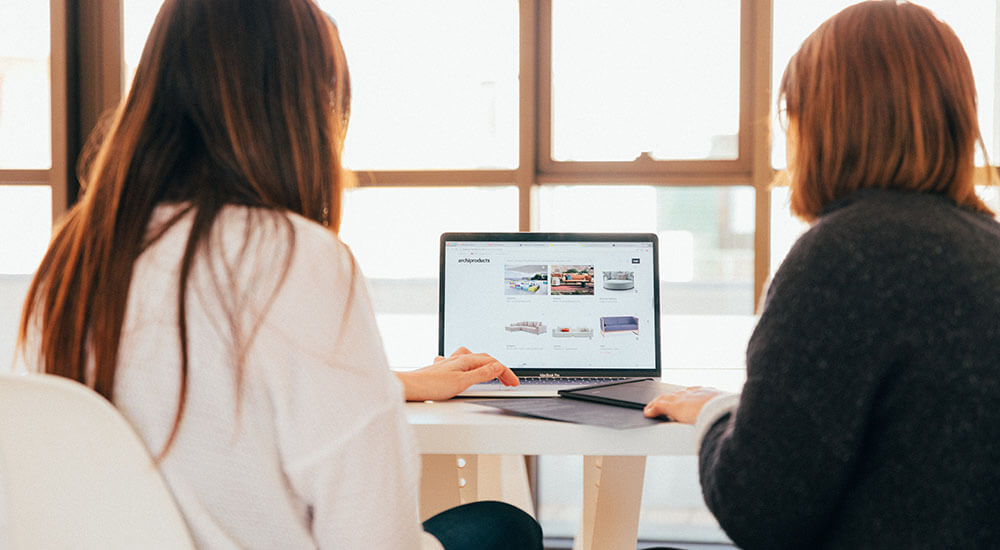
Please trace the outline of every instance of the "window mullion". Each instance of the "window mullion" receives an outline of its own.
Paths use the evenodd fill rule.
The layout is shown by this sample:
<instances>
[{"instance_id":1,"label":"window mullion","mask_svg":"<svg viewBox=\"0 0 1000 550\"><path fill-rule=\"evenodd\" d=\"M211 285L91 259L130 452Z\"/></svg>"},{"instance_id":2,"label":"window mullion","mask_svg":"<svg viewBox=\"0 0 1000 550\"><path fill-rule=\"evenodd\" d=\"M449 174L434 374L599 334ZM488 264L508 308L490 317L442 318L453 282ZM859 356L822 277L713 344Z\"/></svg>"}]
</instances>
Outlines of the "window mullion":
<instances>
[{"instance_id":1,"label":"window mullion","mask_svg":"<svg viewBox=\"0 0 1000 550\"><path fill-rule=\"evenodd\" d=\"M518 189L518 230L523 231L531 231L535 206L532 201L532 191L537 181L537 143L539 123L539 84L547 79L539 75L540 56L546 55L539 44L540 32L540 16L541 4L548 4L550 0L522 0L519 4L520 15L519 20L519 89L518 166L515 173L515 179Z\"/></svg>"},{"instance_id":2,"label":"window mullion","mask_svg":"<svg viewBox=\"0 0 1000 550\"><path fill-rule=\"evenodd\" d=\"M754 254L754 308L758 308L770 268L771 218L770 186L774 176L771 164L771 93L773 6L772 0L743 0L744 19L744 29L748 29L751 43L744 43L744 47L750 47L753 75L749 89L751 110L749 123L751 131L751 164L752 184L755 189L756 200Z\"/></svg>"},{"instance_id":3,"label":"window mullion","mask_svg":"<svg viewBox=\"0 0 1000 550\"><path fill-rule=\"evenodd\" d=\"M68 189L72 170L68 152L69 128L69 96L68 77L71 66L69 51L69 34L70 0L50 0L50 59L51 129L51 166L46 179L51 187L52 213L53 222L60 220L67 210L71 201Z\"/></svg>"}]
</instances>

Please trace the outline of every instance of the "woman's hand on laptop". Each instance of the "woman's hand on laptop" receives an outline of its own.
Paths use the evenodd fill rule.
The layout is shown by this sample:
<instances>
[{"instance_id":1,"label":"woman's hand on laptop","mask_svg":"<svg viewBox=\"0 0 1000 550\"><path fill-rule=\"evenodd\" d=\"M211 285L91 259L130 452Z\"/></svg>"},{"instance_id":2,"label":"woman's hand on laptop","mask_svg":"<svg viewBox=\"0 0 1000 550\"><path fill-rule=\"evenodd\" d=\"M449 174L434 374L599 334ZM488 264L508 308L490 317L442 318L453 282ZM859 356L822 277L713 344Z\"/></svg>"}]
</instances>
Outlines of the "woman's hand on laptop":
<instances>
[{"instance_id":1,"label":"woman's hand on laptop","mask_svg":"<svg viewBox=\"0 0 1000 550\"><path fill-rule=\"evenodd\" d=\"M436 357L432 365L412 371L394 373L403 385L406 401L445 400L453 397L473 384L499 379L504 385L518 385L519 381L516 375L507 367L488 354L471 352L462 346L449 357Z\"/></svg>"},{"instance_id":2,"label":"woman's hand on laptop","mask_svg":"<svg viewBox=\"0 0 1000 550\"><path fill-rule=\"evenodd\" d=\"M700 411L707 402L724 392L714 388L697 386L658 396L644 408L644 415L651 418L662 416L674 421L687 424L694 424Z\"/></svg>"}]
</instances>

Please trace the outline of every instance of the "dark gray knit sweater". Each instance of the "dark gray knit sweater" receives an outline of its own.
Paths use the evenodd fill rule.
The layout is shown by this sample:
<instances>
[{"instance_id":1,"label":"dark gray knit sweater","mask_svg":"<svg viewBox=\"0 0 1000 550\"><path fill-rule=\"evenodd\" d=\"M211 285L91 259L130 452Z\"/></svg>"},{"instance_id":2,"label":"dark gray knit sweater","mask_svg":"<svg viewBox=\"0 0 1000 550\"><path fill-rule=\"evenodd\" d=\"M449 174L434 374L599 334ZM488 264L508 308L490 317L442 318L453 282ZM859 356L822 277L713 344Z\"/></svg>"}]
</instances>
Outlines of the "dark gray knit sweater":
<instances>
[{"instance_id":1,"label":"dark gray knit sweater","mask_svg":"<svg viewBox=\"0 0 1000 550\"><path fill-rule=\"evenodd\" d=\"M700 457L701 480L706 502L732 540L743 548L1000 548L1000 225L987 216L971 212L940 196L866 189L836 204L797 242L774 277L747 352L748 376L737 411L714 424L703 441Z\"/></svg>"}]
</instances>

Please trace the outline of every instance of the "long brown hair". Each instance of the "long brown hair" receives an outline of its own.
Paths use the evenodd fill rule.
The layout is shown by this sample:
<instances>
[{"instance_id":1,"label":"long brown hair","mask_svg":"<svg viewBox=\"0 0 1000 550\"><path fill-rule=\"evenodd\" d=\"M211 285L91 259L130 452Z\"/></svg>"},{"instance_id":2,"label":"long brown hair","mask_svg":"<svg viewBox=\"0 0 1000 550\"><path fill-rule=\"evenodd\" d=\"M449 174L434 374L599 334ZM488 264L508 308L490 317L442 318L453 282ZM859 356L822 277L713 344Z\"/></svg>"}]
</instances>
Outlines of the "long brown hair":
<instances>
[{"instance_id":1,"label":"long brown hair","mask_svg":"<svg viewBox=\"0 0 1000 550\"><path fill-rule=\"evenodd\" d=\"M863 2L846 8L826 21L809 36L787 66L780 85L779 104L783 102L794 131L788 136L797 153L789 162L792 212L807 221L817 218L826 206L862 188L882 188L941 194L968 208L992 214L974 192L975 145L986 155L976 116L976 92L970 62L955 32L924 7L890 0Z\"/></svg>"},{"instance_id":2,"label":"long brown hair","mask_svg":"<svg viewBox=\"0 0 1000 550\"><path fill-rule=\"evenodd\" d=\"M111 399L133 265L152 240L148 226L155 206L165 203L185 204L193 220L182 262L178 297L181 375L179 406L168 448L182 416L186 391L188 358L185 296L187 281L196 254L207 248L209 231L223 206L236 204L271 211L296 213L337 230L340 219L341 171L340 155L349 112L350 88L346 62L334 24L311 0L165 0L146 43L131 90L96 142L99 147L88 155L82 196L57 229L29 290L20 325L19 344L23 353L30 332L40 342L37 368L80 381Z\"/></svg>"}]
</instances>

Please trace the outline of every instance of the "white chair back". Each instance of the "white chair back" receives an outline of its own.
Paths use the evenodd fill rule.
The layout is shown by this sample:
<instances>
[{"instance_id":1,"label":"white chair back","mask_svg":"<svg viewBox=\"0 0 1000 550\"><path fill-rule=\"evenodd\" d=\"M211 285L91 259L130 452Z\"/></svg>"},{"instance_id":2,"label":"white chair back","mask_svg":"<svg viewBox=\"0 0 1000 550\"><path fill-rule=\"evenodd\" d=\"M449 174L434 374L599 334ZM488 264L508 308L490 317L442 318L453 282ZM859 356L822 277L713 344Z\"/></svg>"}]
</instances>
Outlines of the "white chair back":
<instances>
[{"instance_id":1,"label":"white chair back","mask_svg":"<svg viewBox=\"0 0 1000 550\"><path fill-rule=\"evenodd\" d=\"M194 549L188 529L164 481L144 445L124 418L107 400L82 384L58 376L0 374L0 549L135 548Z\"/></svg>"}]
</instances>

